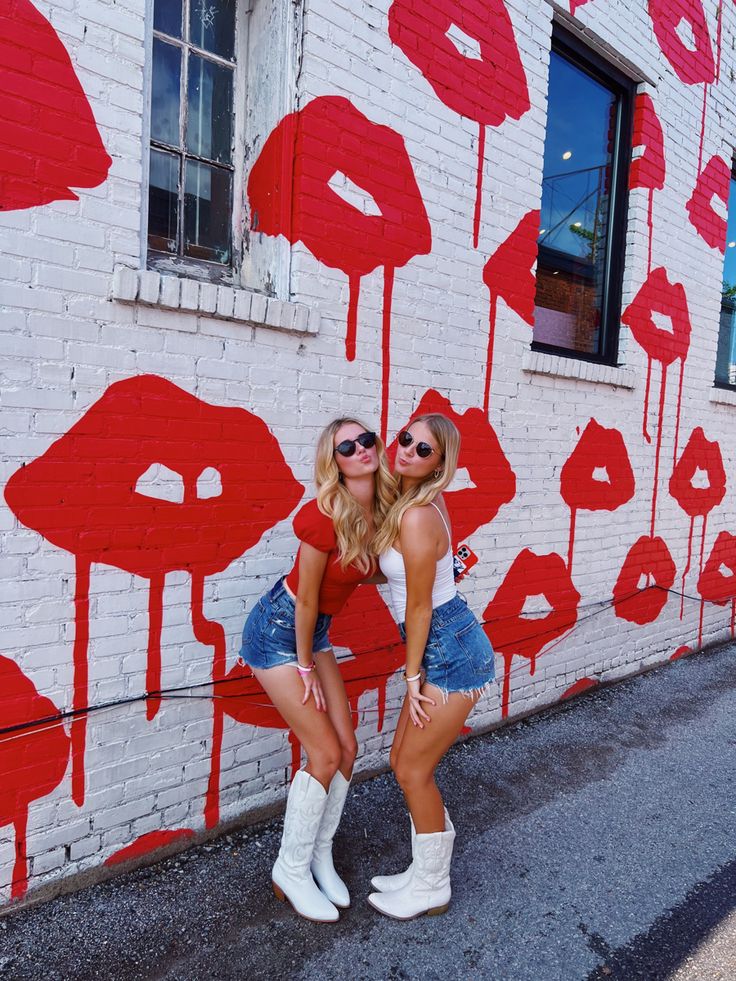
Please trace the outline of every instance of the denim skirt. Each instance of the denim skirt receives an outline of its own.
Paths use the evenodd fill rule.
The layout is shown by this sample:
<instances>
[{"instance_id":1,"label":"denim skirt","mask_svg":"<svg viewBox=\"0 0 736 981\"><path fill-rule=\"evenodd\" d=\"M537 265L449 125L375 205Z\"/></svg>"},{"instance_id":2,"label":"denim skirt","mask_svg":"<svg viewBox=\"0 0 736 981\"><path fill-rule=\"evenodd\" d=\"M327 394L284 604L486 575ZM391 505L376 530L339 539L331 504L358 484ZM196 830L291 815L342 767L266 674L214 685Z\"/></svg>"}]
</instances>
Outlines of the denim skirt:
<instances>
[{"instance_id":1,"label":"denim skirt","mask_svg":"<svg viewBox=\"0 0 736 981\"><path fill-rule=\"evenodd\" d=\"M258 602L246 619L243 631L240 658L252 668L265 669L286 664L295 664L297 660L295 622L295 602L285 588L281 578ZM327 614L319 613L316 621L312 649L313 653L331 649L328 630L332 617Z\"/></svg>"},{"instance_id":2,"label":"denim skirt","mask_svg":"<svg viewBox=\"0 0 736 981\"><path fill-rule=\"evenodd\" d=\"M451 693L458 692L468 697L475 697L484 693L495 679L494 653L490 641L462 596L458 593L454 598L434 609L421 667L426 673L425 681L440 689L445 701ZM406 639L405 623L399 623L402 639Z\"/></svg>"}]
</instances>

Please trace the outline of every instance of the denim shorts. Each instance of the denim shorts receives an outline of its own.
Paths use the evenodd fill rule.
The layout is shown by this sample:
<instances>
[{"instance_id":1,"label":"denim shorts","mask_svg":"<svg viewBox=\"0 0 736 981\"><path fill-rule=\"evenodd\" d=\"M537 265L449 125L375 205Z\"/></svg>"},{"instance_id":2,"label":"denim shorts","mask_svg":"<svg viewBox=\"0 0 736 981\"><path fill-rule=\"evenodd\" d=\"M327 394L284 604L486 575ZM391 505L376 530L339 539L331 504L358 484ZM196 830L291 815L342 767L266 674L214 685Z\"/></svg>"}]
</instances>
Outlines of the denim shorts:
<instances>
[{"instance_id":1,"label":"denim shorts","mask_svg":"<svg viewBox=\"0 0 736 981\"><path fill-rule=\"evenodd\" d=\"M429 633L421 666L426 673L425 681L438 688L446 701L450 693L458 692L470 697L482 695L495 679L494 653L490 642L462 596L458 595L433 610ZM406 639L405 623L399 623L402 639Z\"/></svg>"},{"instance_id":2,"label":"denim shorts","mask_svg":"<svg viewBox=\"0 0 736 981\"><path fill-rule=\"evenodd\" d=\"M264 669L286 664L295 664L297 660L295 624L295 602L284 587L282 578L258 602L248 616L244 626L240 656L251 668ZM327 614L319 613L316 621L312 649L313 653L331 649L328 630L332 617Z\"/></svg>"}]
</instances>

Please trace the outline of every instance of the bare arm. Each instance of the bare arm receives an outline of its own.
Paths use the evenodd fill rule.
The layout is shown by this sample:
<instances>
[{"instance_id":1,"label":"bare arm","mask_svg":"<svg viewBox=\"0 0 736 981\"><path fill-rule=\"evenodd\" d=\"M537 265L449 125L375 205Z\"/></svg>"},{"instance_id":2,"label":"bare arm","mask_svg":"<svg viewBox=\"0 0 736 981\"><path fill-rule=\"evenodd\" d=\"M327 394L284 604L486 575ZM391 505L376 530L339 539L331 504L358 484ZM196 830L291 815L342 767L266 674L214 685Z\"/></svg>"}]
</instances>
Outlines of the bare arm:
<instances>
[{"instance_id":1,"label":"bare arm","mask_svg":"<svg viewBox=\"0 0 736 981\"><path fill-rule=\"evenodd\" d=\"M438 541L438 528L434 509L422 507L409 509L403 516L400 533L400 540L406 573L407 597L405 620L407 657L406 670L408 679L419 674L432 618L432 593L436 572ZM432 700L419 694L420 681L407 683L411 700L410 714L415 725L422 726L421 718L428 721L428 716L422 711L420 701L425 700L433 704Z\"/></svg>"},{"instance_id":2,"label":"bare arm","mask_svg":"<svg viewBox=\"0 0 736 981\"><path fill-rule=\"evenodd\" d=\"M319 610L319 593L329 555L302 541L299 556L299 578L295 609L295 627L298 662L302 665L310 665L313 661L313 652L314 632ZM316 671L302 676L305 684L305 704L311 692L314 693L315 703L318 709L326 707Z\"/></svg>"}]
</instances>

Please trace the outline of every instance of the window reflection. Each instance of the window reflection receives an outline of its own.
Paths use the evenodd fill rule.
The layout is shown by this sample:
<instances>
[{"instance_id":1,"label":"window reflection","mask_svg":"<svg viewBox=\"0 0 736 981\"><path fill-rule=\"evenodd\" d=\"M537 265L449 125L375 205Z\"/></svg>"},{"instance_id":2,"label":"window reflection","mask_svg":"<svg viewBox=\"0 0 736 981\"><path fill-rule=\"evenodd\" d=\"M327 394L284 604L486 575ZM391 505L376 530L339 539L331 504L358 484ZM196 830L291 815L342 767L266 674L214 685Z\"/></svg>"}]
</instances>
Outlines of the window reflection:
<instances>
[{"instance_id":1,"label":"window reflection","mask_svg":"<svg viewBox=\"0 0 736 981\"><path fill-rule=\"evenodd\" d=\"M534 334L534 342L591 356L601 355L604 347L603 328L609 265L611 210L619 127L621 95L555 49L551 54L548 97L548 117L545 144Z\"/></svg>"},{"instance_id":2,"label":"window reflection","mask_svg":"<svg viewBox=\"0 0 736 981\"><path fill-rule=\"evenodd\" d=\"M716 384L736 387L736 228L736 179L732 176L730 184L728 211L728 223L723 275L721 309L716 364Z\"/></svg>"}]
</instances>

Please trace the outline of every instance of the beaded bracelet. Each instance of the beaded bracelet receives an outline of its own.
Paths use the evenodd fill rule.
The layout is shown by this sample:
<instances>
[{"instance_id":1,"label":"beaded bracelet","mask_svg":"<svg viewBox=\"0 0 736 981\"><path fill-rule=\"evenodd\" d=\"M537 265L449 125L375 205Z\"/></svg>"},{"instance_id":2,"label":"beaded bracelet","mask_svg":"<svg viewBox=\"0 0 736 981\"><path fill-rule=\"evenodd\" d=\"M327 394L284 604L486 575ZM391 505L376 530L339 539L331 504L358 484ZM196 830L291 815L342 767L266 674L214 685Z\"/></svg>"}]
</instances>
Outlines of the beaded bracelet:
<instances>
[{"instance_id":1,"label":"beaded bracelet","mask_svg":"<svg viewBox=\"0 0 736 981\"><path fill-rule=\"evenodd\" d=\"M316 666L314 661L309 665L305 666L297 662L295 666L300 674L307 674L313 671Z\"/></svg>"}]
</instances>

